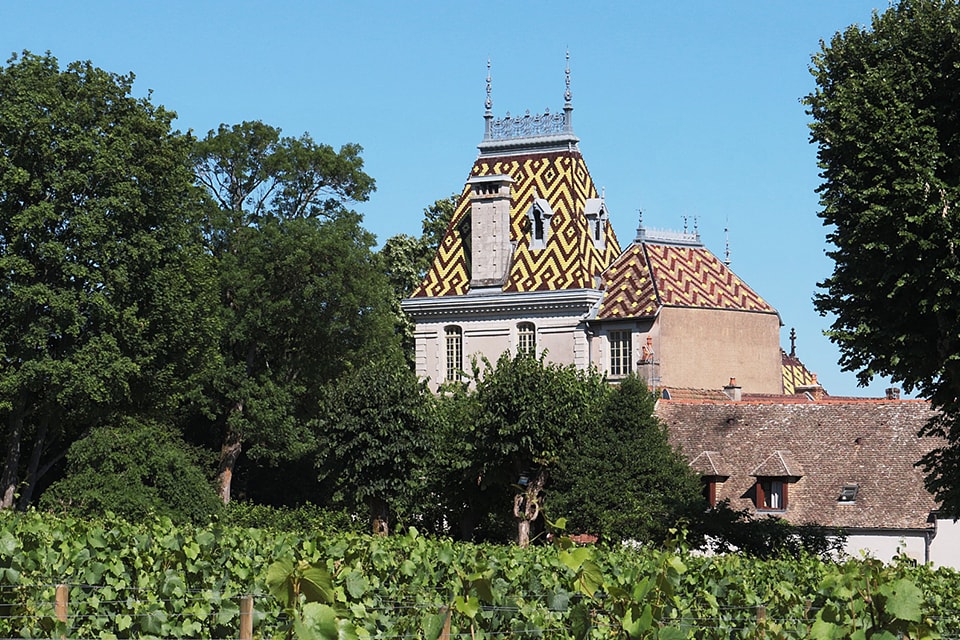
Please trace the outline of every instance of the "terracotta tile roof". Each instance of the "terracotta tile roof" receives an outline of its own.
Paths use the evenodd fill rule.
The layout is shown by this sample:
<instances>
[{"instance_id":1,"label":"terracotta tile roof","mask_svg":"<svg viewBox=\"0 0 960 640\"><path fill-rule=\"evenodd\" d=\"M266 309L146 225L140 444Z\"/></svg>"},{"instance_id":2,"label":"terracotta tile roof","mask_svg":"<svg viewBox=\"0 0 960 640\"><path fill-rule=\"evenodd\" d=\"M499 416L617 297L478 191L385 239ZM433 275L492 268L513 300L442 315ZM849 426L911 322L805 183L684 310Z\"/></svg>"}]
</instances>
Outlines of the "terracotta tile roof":
<instances>
[{"instance_id":1,"label":"terracotta tile roof","mask_svg":"<svg viewBox=\"0 0 960 640\"><path fill-rule=\"evenodd\" d=\"M482 156L477 159L470 176L509 175L514 181L511 187L511 240L515 246L510 269L503 291L508 292L550 291L567 289L596 288L601 273L621 252L612 224L607 223L603 251L594 246L585 214L588 199L598 198L598 193L579 150L567 150L520 155ZM468 257L470 228L466 223L469 219L471 186L467 184L432 265L424 280L410 297L429 297L466 294L469 289ZM553 211L546 248L531 251L527 212L535 198L545 200Z\"/></svg>"},{"instance_id":2,"label":"terracotta tile roof","mask_svg":"<svg viewBox=\"0 0 960 640\"><path fill-rule=\"evenodd\" d=\"M753 508L752 491L758 475L800 476L798 481L789 484L787 509L781 516L794 523L815 522L834 527L884 529L926 529L928 516L938 505L924 487L922 471L913 465L939 443L938 439L917 437L918 430L934 415L927 401L835 398L799 402L788 396L776 401L751 399L738 402L671 400L658 400L656 413L666 424L671 441L701 468L705 452L713 459L722 459L729 480L717 484L717 499L729 499L733 508ZM842 488L850 484L858 485L856 499L851 503L837 502Z\"/></svg>"},{"instance_id":3,"label":"terracotta tile roof","mask_svg":"<svg viewBox=\"0 0 960 640\"><path fill-rule=\"evenodd\" d=\"M737 310L767 313L776 313L775 309L767 303L707 248L701 245L678 245L648 241L634 242L603 274L603 285L606 293L597 317L603 319L653 316L663 306L671 306Z\"/></svg>"}]
</instances>

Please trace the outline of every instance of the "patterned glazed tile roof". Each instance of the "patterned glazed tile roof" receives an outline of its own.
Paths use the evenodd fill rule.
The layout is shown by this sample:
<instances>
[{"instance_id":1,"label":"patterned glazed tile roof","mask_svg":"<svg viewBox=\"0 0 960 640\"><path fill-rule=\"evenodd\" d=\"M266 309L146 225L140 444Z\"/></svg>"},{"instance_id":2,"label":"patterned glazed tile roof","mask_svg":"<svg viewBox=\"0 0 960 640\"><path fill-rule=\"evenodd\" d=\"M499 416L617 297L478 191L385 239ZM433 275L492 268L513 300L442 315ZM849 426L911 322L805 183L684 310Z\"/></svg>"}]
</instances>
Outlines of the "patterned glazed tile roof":
<instances>
[{"instance_id":1,"label":"patterned glazed tile roof","mask_svg":"<svg viewBox=\"0 0 960 640\"><path fill-rule=\"evenodd\" d=\"M631 245L604 273L603 282L606 293L598 314L599 319L631 318L655 315L661 306L675 306L776 313L776 309L769 305L708 249L701 245L680 245L642 241Z\"/></svg>"},{"instance_id":2,"label":"patterned glazed tile roof","mask_svg":"<svg viewBox=\"0 0 960 640\"><path fill-rule=\"evenodd\" d=\"M504 292L523 292L594 288L601 273L621 252L611 224L606 222L604 250L597 249L592 242L585 213L587 199L597 198L598 194L580 152L574 149L521 155L480 156L474 164L470 177L508 174L514 181L511 187L511 241L515 247L509 274L503 287ZM424 280L410 297L431 297L466 294L469 289L468 259L470 236L469 218L471 185L467 184L432 265ZM535 197L546 200L553 212L546 248L531 250L527 212Z\"/></svg>"},{"instance_id":3,"label":"patterned glazed tile roof","mask_svg":"<svg viewBox=\"0 0 960 640\"><path fill-rule=\"evenodd\" d=\"M784 394L795 394L798 387L803 387L817 385L818 383L816 375L808 370L805 366L795 355L791 355L782 350L781 351L783 382L783 390Z\"/></svg>"},{"instance_id":4,"label":"patterned glazed tile roof","mask_svg":"<svg viewBox=\"0 0 960 640\"><path fill-rule=\"evenodd\" d=\"M926 401L836 398L796 403L790 395L779 401L740 402L659 400L655 411L667 427L669 438L688 458L703 466L703 452L723 462L723 471L730 478L717 484L717 500L729 499L733 508L754 510L752 494L757 475L800 476L789 487L786 511L781 516L794 523L816 522L831 527L893 529L928 529L927 517L938 505L924 487L922 470L913 465L925 454L941 443L935 438L917 436L918 431L934 414ZM857 484L857 497L851 504L837 501L844 485Z\"/></svg>"}]
</instances>

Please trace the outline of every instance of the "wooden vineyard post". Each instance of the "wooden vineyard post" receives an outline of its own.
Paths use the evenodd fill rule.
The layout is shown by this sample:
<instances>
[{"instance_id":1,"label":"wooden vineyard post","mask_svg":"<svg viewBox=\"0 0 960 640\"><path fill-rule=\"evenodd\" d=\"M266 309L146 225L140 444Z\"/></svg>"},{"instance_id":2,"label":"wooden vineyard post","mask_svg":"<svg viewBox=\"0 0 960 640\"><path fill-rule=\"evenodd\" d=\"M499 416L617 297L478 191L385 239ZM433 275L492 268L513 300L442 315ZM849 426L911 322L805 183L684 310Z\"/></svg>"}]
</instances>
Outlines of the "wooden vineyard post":
<instances>
[{"instance_id":1,"label":"wooden vineyard post","mask_svg":"<svg viewBox=\"0 0 960 640\"><path fill-rule=\"evenodd\" d=\"M66 627L68 616L68 604L69 590L67 584L58 584L56 588L55 597L55 615L58 621ZM60 638L66 638L66 634L62 634Z\"/></svg>"},{"instance_id":2,"label":"wooden vineyard post","mask_svg":"<svg viewBox=\"0 0 960 640\"><path fill-rule=\"evenodd\" d=\"M247 595L241 598L240 603L240 612L239 617L240 623L239 640L252 640L253 634L253 596Z\"/></svg>"}]
</instances>

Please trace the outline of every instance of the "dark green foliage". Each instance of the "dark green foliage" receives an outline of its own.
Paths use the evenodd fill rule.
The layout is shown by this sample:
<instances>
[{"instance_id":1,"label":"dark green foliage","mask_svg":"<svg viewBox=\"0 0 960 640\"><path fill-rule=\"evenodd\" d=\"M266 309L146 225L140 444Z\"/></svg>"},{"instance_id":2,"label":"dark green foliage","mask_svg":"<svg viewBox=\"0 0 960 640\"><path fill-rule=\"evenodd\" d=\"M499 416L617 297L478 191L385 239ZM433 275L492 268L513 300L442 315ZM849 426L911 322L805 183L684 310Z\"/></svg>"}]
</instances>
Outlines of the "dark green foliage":
<instances>
[{"instance_id":1,"label":"dark green foliage","mask_svg":"<svg viewBox=\"0 0 960 640\"><path fill-rule=\"evenodd\" d=\"M543 355L537 358L527 354L512 355L505 353L499 358L495 368L488 367L476 385L477 418L474 427L474 475L479 488L484 491L503 492L505 488L514 487L514 513L519 525L518 542L524 546L529 529L539 518L541 493L562 460L562 455L579 430L596 423L604 399L609 392L609 387L596 372L586 372L571 365L563 366L546 362Z\"/></svg>"},{"instance_id":2,"label":"dark green foliage","mask_svg":"<svg viewBox=\"0 0 960 640\"><path fill-rule=\"evenodd\" d=\"M202 194L195 186L188 161L191 139L171 131L172 112L130 95L133 76L117 76L80 61L62 70L54 57L24 54L0 70L0 356L0 418L5 439L0 506L10 506L21 480L21 504L29 502L34 485L82 431L112 414L159 414L167 421L194 395L199 380L213 361L216 330L215 295L210 259L203 253L197 226Z\"/></svg>"},{"instance_id":3,"label":"dark green foliage","mask_svg":"<svg viewBox=\"0 0 960 640\"><path fill-rule=\"evenodd\" d=\"M220 450L220 491L223 501L230 501L234 470L241 455L258 467L257 472L304 460L315 451L318 442L308 423L315 413L322 386L372 355L395 348L389 286L371 252L375 238L360 226L360 216L345 207L349 202L367 200L375 182L363 171L359 145L345 145L338 151L313 141L306 133L298 138L282 137L278 129L257 121L230 126L222 125L194 146L193 159L198 181L207 190L214 203L206 209L205 234L210 252L217 258L224 330L220 341L223 364L208 384L206 413L218 435Z\"/></svg>"},{"instance_id":4,"label":"dark green foliage","mask_svg":"<svg viewBox=\"0 0 960 640\"><path fill-rule=\"evenodd\" d=\"M960 6L955 0L901 0L882 13L876 13L869 27L852 26L834 36L813 59L811 70L819 87L804 99L813 118L811 139L817 144L821 178L821 215L834 248L827 254L836 262L833 274L824 281L814 303L821 313L835 315L829 336L840 347L842 368L856 372L864 384L875 375L888 376L927 397L946 415L928 431L949 437L949 447L927 457L928 485L943 502L946 512L960 515L960 467L955 450L960 444L960 262L957 246L960 228Z\"/></svg>"},{"instance_id":5,"label":"dark green foliage","mask_svg":"<svg viewBox=\"0 0 960 640\"><path fill-rule=\"evenodd\" d=\"M550 488L547 510L550 518L566 517L569 530L598 535L603 541L616 542L628 539L659 543L664 541L681 520L690 518L705 508L699 479L690 469L685 459L669 445L665 428L654 415L655 397L639 378L631 376L622 381L605 400L600 420L582 423L572 435Z\"/></svg>"},{"instance_id":6,"label":"dark green foliage","mask_svg":"<svg viewBox=\"0 0 960 640\"><path fill-rule=\"evenodd\" d=\"M814 523L795 525L775 516L757 517L748 510L734 510L724 501L692 518L690 524L692 536L698 539L701 547L717 553L733 553L760 558L790 557L800 559L806 556L817 556L826 561L841 556L847 538L842 531L827 528Z\"/></svg>"},{"instance_id":7,"label":"dark green foliage","mask_svg":"<svg viewBox=\"0 0 960 640\"><path fill-rule=\"evenodd\" d=\"M326 388L321 405L322 415L318 422L318 433L322 434L324 449L319 463L321 476L334 487L334 501L353 509L365 507L369 510L376 533L386 533L390 516L410 515L414 507L422 504L426 475L432 471L426 467L433 428L431 397L424 384L406 366L398 354L372 360Z\"/></svg>"},{"instance_id":8,"label":"dark green foliage","mask_svg":"<svg viewBox=\"0 0 960 640\"><path fill-rule=\"evenodd\" d=\"M41 505L45 508L62 510L85 517L94 517L109 511L129 520L140 520L149 516L165 516L180 522L206 522L223 507L217 498L212 481L203 470L211 466L209 456L186 444L179 436L156 424L125 417L115 425L93 428L88 435L74 443L68 452L66 477L54 483L42 496Z\"/></svg>"},{"instance_id":9,"label":"dark green foliage","mask_svg":"<svg viewBox=\"0 0 960 640\"><path fill-rule=\"evenodd\" d=\"M345 511L326 508L309 503L302 504L296 507L274 507L242 501L232 501L217 513L217 522L225 526L243 528L256 528L278 532L287 532L302 535L314 535L321 532L328 533L357 533L366 532L369 527L365 519L358 518Z\"/></svg>"}]
</instances>

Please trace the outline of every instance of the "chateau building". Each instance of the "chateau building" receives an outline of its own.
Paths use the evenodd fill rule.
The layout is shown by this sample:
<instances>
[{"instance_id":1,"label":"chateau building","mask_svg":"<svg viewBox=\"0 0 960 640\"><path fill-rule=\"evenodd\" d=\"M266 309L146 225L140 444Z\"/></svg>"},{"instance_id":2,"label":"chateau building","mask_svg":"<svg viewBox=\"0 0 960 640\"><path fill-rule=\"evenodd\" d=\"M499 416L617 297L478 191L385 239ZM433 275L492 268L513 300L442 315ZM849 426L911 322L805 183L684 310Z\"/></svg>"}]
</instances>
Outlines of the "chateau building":
<instances>
[{"instance_id":1,"label":"chateau building","mask_svg":"<svg viewBox=\"0 0 960 640\"><path fill-rule=\"evenodd\" d=\"M484 136L458 205L427 276L402 307L416 323L416 369L436 389L443 381L461 380L473 356L495 361L503 352L530 351L559 363L595 368L614 380L635 371L653 387L717 388L733 376L751 392L781 394L811 380L802 365L790 367L779 345L780 317L775 310L700 242L699 233L654 231L640 226L634 239L623 250L613 229L603 194L598 191L582 156L573 126L569 68L562 112L494 118L488 74Z\"/></svg>"}]
</instances>

